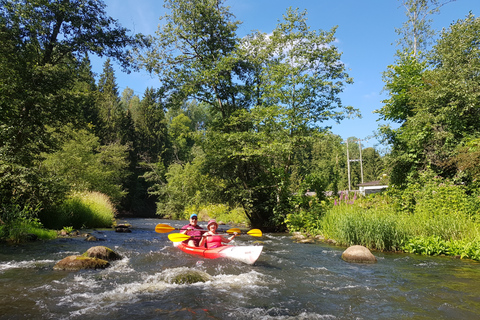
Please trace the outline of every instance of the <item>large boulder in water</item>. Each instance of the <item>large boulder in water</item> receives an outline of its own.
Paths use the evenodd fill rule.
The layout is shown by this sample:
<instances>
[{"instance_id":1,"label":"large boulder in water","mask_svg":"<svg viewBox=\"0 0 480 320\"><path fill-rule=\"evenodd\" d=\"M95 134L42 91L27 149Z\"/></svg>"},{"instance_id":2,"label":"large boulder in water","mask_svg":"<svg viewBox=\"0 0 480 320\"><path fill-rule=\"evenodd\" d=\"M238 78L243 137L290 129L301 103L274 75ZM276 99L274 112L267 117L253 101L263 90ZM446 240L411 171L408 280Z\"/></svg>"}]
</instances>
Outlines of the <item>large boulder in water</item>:
<instances>
[{"instance_id":1,"label":"large boulder in water","mask_svg":"<svg viewBox=\"0 0 480 320\"><path fill-rule=\"evenodd\" d=\"M369 249L363 246L359 245L355 245L348 248L343 252L342 257L343 260L348 262L365 263L373 263L377 262L377 260L375 256L371 253Z\"/></svg>"},{"instance_id":2,"label":"large boulder in water","mask_svg":"<svg viewBox=\"0 0 480 320\"><path fill-rule=\"evenodd\" d=\"M107 247L103 246L94 246L96 247L92 247L85 252L82 256L96 258L108 261L119 260L123 258L117 253L111 249Z\"/></svg>"},{"instance_id":3,"label":"large boulder in water","mask_svg":"<svg viewBox=\"0 0 480 320\"><path fill-rule=\"evenodd\" d=\"M110 266L109 262L105 260L96 258L72 255L67 257L56 263L53 269L56 270L60 270L77 271L83 269L102 269L106 268Z\"/></svg>"}]
</instances>

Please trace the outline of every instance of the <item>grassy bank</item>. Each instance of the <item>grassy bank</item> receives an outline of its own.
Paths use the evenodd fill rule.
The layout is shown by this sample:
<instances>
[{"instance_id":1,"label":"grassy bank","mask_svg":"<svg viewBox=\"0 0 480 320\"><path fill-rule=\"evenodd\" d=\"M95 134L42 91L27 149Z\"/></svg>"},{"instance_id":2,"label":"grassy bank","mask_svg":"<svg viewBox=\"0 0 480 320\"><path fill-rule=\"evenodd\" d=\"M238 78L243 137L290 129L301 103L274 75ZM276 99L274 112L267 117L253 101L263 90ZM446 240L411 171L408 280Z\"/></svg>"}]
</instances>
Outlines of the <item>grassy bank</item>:
<instances>
[{"instance_id":1,"label":"grassy bank","mask_svg":"<svg viewBox=\"0 0 480 320\"><path fill-rule=\"evenodd\" d=\"M98 228L111 227L114 221L115 213L115 208L106 195L98 192L84 192L73 194L63 203L55 209L40 215L42 223L48 228L59 230L67 227L71 227L75 229L90 228Z\"/></svg>"},{"instance_id":2,"label":"grassy bank","mask_svg":"<svg viewBox=\"0 0 480 320\"><path fill-rule=\"evenodd\" d=\"M371 249L383 251L398 251L429 255L448 255L480 260L480 229L479 216L480 204L476 195L469 194L459 186L446 182L433 181L421 186L404 190L391 190L386 193L357 199L331 199L321 207L317 206L311 210L307 208L287 216L287 225L291 231L301 231L313 234L321 234L327 238L333 239L340 245L348 246L353 245L363 245Z\"/></svg>"}]
</instances>

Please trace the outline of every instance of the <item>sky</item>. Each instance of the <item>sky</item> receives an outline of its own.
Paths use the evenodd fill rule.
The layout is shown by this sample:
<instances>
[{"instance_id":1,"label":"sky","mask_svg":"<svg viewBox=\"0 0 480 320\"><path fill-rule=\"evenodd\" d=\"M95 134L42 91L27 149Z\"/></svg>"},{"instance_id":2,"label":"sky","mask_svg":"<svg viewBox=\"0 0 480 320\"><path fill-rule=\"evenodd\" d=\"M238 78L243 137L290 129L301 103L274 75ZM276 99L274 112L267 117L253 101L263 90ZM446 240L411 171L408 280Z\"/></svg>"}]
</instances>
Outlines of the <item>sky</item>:
<instances>
[{"instance_id":1,"label":"sky","mask_svg":"<svg viewBox=\"0 0 480 320\"><path fill-rule=\"evenodd\" d=\"M270 34L289 7L307 10L308 24L312 30L328 30L337 25L335 44L343 54L341 59L355 83L346 86L341 96L343 105L349 105L360 110L362 118L346 119L339 124L331 122L325 124L332 126L331 131L345 139L352 137L361 138L363 147L374 147L380 151L387 149L375 139L374 134L380 124L378 114L372 113L382 107L382 100L389 98L383 90L382 73L387 70L387 66L395 63L396 42L399 38L394 28L401 28L406 19L404 8L399 0L240 0L227 0L226 5L230 6L230 11L242 23L237 31L239 38L248 34L255 30ZM162 0L105 0L107 14L133 33L154 34L161 22L159 18L166 13ZM480 0L457 0L444 5L438 14L431 16L433 29L440 31L456 21L464 18L471 11L476 17L480 16ZM141 99L147 87L159 88L160 84L158 78L143 71L125 74L113 61L119 92L130 87ZM98 76L102 71L103 59L91 57L93 70Z\"/></svg>"}]
</instances>

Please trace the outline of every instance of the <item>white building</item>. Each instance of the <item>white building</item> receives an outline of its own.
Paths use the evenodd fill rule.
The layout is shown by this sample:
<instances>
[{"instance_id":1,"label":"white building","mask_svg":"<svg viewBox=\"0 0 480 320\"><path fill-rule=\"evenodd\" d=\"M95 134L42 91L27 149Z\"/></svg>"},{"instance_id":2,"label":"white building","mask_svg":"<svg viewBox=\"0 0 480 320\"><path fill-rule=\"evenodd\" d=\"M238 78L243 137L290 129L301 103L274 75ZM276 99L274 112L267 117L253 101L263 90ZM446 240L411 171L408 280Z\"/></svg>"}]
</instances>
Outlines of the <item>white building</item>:
<instances>
[{"instance_id":1,"label":"white building","mask_svg":"<svg viewBox=\"0 0 480 320\"><path fill-rule=\"evenodd\" d=\"M374 181L358 184L360 193L365 196L366 195L380 192L384 190L388 187L388 185L382 184L381 180L376 180L378 181Z\"/></svg>"}]
</instances>

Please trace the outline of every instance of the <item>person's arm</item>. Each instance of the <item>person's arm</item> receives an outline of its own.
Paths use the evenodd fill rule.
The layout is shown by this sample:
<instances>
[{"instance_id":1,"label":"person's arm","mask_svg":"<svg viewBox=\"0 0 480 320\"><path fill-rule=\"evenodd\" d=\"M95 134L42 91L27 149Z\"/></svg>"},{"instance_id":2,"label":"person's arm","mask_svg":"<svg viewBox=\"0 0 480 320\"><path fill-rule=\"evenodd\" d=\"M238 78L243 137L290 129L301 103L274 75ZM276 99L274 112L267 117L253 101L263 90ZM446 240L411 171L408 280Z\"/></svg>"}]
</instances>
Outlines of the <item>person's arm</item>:
<instances>
[{"instance_id":1,"label":"person's arm","mask_svg":"<svg viewBox=\"0 0 480 320\"><path fill-rule=\"evenodd\" d=\"M202 236L202 237L199 243L199 247L203 247L206 240L206 238L209 233L210 232L205 232Z\"/></svg>"},{"instance_id":2,"label":"person's arm","mask_svg":"<svg viewBox=\"0 0 480 320\"><path fill-rule=\"evenodd\" d=\"M187 226L183 226L180 231L179 233L186 234L187 232L192 230L193 228L190 227L190 225L185 225Z\"/></svg>"},{"instance_id":3,"label":"person's arm","mask_svg":"<svg viewBox=\"0 0 480 320\"><path fill-rule=\"evenodd\" d=\"M221 235L222 241L222 242L227 243L228 243L234 239L236 237L237 233L235 232L230 238L226 238L222 236Z\"/></svg>"}]
</instances>

